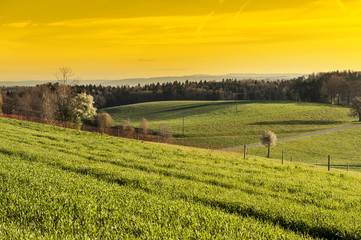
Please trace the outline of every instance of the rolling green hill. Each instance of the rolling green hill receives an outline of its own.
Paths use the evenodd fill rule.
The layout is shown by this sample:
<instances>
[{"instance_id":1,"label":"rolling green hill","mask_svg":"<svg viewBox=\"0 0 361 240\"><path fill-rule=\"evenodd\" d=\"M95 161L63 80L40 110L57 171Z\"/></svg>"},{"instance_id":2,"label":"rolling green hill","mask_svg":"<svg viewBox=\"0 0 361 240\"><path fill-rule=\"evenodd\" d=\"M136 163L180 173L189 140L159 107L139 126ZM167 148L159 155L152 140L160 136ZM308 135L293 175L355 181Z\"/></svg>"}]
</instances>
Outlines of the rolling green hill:
<instances>
[{"instance_id":1,"label":"rolling green hill","mask_svg":"<svg viewBox=\"0 0 361 240\"><path fill-rule=\"evenodd\" d=\"M349 109L344 107L324 104L281 101L282 102L248 101L206 101L172 101L168 102L155 102L129 105L105 109L101 109L109 113L118 124L127 119L130 119L134 126L138 126L141 118L144 117L148 120L151 128L157 130L160 123L164 122L172 128L177 139L187 141L184 145L189 145L216 148L221 148L239 146L245 144L249 144L258 143L261 136L264 131L271 130L275 132L279 139L327 129L339 126L352 124L355 118L349 116ZM185 137L182 136L183 116L185 124Z\"/></svg>"},{"instance_id":2,"label":"rolling green hill","mask_svg":"<svg viewBox=\"0 0 361 240\"><path fill-rule=\"evenodd\" d=\"M237 154L141 142L102 135L7 119L0 119L0 216L0 239L63 239L67 238L88 239L105 238L142 239L319 239L361 239L361 215L361 174L340 171L326 172L321 168L298 164L287 164L283 166L272 160L254 157L244 160Z\"/></svg>"}]
</instances>

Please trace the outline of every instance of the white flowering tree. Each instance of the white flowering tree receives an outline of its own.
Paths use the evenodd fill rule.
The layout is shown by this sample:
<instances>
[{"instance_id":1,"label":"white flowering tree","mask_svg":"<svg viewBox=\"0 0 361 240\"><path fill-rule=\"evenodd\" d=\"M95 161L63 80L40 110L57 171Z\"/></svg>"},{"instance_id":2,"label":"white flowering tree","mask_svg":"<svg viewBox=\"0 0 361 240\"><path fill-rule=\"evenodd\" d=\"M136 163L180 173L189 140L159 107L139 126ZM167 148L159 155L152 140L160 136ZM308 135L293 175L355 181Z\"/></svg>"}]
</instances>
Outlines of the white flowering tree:
<instances>
[{"instance_id":1,"label":"white flowering tree","mask_svg":"<svg viewBox=\"0 0 361 240\"><path fill-rule=\"evenodd\" d=\"M93 105L94 101L92 96L85 93L80 93L72 100L73 112L75 122L81 123L81 119L92 119L96 114L96 110L97 110Z\"/></svg>"}]
</instances>

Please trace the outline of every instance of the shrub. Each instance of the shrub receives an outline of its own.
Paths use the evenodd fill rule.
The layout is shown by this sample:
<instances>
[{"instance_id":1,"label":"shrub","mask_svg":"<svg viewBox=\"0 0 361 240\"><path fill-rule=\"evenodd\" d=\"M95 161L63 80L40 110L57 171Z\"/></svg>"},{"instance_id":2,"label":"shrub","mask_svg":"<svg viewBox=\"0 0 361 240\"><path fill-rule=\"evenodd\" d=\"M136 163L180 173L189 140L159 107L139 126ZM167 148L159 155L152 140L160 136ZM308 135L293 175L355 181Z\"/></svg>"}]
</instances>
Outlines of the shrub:
<instances>
[{"instance_id":1,"label":"shrub","mask_svg":"<svg viewBox=\"0 0 361 240\"><path fill-rule=\"evenodd\" d=\"M149 132L149 125L147 119L143 118L142 118L140 123L139 126L140 133L144 134L148 134Z\"/></svg>"},{"instance_id":2,"label":"shrub","mask_svg":"<svg viewBox=\"0 0 361 240\"><path fill-rule=\"evenodd\" d=\"M163 136L164 138L164 142L168 142L171 141L172 137L172 129L169 127L164 123L160 123L159 128L159 135Z\"/></svg>"},{"instance_id":3,"label":"shrub","mask_svg":"<svg viewBox=\"0 0 361 240\"><path fill-rule=\"evenodd\" d=\"M100 113L95 116L95 120L97 124L98 127L104 128L108 128L113 126L114 125L114 121L111 116L107 113L103 112L104 113Z\"/></svg>"}]
</instances>

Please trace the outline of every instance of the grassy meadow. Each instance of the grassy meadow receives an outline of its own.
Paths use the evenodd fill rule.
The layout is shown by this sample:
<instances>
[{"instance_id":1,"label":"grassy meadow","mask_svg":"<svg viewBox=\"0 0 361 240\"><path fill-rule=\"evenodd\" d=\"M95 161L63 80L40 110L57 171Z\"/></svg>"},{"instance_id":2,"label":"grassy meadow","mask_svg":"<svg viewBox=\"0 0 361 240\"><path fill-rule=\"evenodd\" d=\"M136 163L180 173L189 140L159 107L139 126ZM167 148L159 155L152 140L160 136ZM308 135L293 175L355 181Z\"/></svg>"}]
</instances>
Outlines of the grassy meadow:
<instances>
[{"instance_id":1,"label":"grassy meadow","mask_svg":"<svg viewBox=\"0 0 361 240\"><path fill-rule=\"evenodd\" d=\"M308 133L345 125L351 125L356 119L350 116L348 108L326 104L282 101L276 102L254 101L169 101L167 102L156 102L136 104L103 109L111 115L117 124L121 124L124 120L129 119L135 127L139 126L140 118L145 117L149 122L150 128L156 131L161 123L165 123L172 128L177 140L181 143L184 139L188 145L216 148L223 148L258 143L261 136L264 131L271 130L275 132L279 139ZM184 135L182 135L183 131L183 116L185 128Z\"/></svg>"},{"instance_id":2,"label":"grassy meadow","mask_svg":"<svg viewBox=\"0 0 361 240\"><path fill-rule=\"evenodd\" d=\"M0 205L0 239L64 239L68 238L91 239L231 239L361 239L361 174L335 170L328 172L322 168L298 163L287 163L283 166L278 162L258 157L250 157L244 161L238 154L134 141L102 135L7 119L0 119Z\"/></svg>"},{"instance_id":3,"label":"grassy meadow","mask_svg":"<svg viewBox=\"0 0 361 240\"><path fill-rule=\"evenodd\" d=\"M361 126L355 127L322 134L313 136L306 137L289 141L277 143L277 145L271 149L271 157L281 159L282 157L282 149L284 152L284 159L288 161L292 160L298 162L327 166L329 154L331 157L331 165L336 168L347 169L347 164L350 164L349 169L355 171L361 171L361 154L360 150L361 140ZM262 156L266 156L267 148L260 146L259 147L248 148L248 153L252 155Z\"/></svg>"}]
</instances>

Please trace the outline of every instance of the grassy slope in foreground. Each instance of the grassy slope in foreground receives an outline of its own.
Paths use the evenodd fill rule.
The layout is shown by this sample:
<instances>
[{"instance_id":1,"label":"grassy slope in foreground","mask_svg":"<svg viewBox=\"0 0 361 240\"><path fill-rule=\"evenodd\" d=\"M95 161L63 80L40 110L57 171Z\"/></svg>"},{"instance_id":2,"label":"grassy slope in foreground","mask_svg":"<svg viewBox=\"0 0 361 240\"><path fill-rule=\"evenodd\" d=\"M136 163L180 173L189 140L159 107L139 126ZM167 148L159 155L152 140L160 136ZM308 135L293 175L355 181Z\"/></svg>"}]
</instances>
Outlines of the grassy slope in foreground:
<instances>
[{"instance_id":1,"label":"grassy slope in foreground","mask_svg":"<svg viewBox=\"0 0 361 240\"><path fill-rule=\"evenodd\" d=\"M308 137L298 139L290 141L277 143L277 146L271 148L271 157L281 159L282 155L282 150L284 150L284 158L289 162L292 156L293 161L315 164L316 160L319 165L327 166L328 158L329 154L331 157L331 163L333 167L345 169L347 164L350 164L350 170L361 171L361 154L360 150L361 142L361 126L358 127L350 128ZM249 148L247 152L251 155L265 156L267 150L265 147L259 146L260 147ZM336 166L338 165L345 165L343 166Z\"/></svg>"},{"instance_id":2,"label":"grassy slope in foreground","mask_svg":"<svg viewBox=\"0 0 361 240\"><path fill-rule=\"evenodd\" d=\"M289 137L331 128L343 125L350 125L355 119L349 116L349 109L344 107L322 104L281 101L277 102L255 101L239 101L237 105L235 101L171 101L167 102L157 102L136 104L105 109L119 125L124 119L130 119L135 126L138 126L141 117L145 117L149 122L151 128L156 130L161 122L167 123L172 128L178 139L181 139L183 120L183 115L185 118L185 140L191 141L195 143L201 143L214 148L219 148L239 146L245 144L251 144L259 142L260 137L264 131L271 130L275 132L279 138Z\"/></svg>"},{"instance_id":3,"label":"grassy slope in foreground","mask_svg":"<svg viewBox=\"0 0 361 240\"><path fill-rule=\"evenodd\" d=\"M187 238L206 239L213 238L236 239L297 239L306 238L361 239L361 217L359 213L361 209L361 175L342 172L327 172L317 168L298 164L283 165L257 157L242 161L238 155L198 150L183 150L179 148L121 139L95 134L12 120L0 119L1 131L0 146L0 238L7 238L88 238Z\"/></svg>"}]
</instances>

